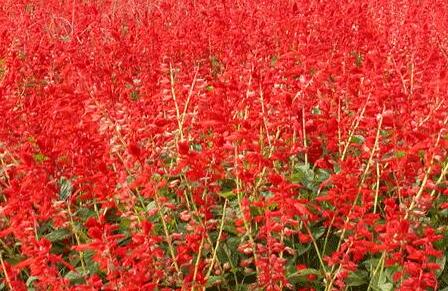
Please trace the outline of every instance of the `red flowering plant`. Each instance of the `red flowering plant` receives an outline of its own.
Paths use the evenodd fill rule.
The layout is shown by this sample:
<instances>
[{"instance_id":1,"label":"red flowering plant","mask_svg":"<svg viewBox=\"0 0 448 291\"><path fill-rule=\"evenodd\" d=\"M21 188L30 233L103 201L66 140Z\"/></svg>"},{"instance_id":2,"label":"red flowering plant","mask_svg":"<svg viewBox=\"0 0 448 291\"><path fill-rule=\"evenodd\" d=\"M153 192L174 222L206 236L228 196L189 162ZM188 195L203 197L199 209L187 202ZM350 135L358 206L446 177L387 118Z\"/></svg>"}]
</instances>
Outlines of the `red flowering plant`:
<instances>
[{"instance_id":1,"label":"red flowering plant","mask_svg":"<svg viewBox=\"0 0 448 291\"><path fill-rule=\"evenodd\" d=\"M444 1L345 1L332 3L319 1L204 1L74 0L70 1L2 0L0 18L0 289L13 290L350 290L445 290L448 286L447 250L448 186L448 81L446 71L448 63L448 12Z\"/></svg>"}]
</instances>

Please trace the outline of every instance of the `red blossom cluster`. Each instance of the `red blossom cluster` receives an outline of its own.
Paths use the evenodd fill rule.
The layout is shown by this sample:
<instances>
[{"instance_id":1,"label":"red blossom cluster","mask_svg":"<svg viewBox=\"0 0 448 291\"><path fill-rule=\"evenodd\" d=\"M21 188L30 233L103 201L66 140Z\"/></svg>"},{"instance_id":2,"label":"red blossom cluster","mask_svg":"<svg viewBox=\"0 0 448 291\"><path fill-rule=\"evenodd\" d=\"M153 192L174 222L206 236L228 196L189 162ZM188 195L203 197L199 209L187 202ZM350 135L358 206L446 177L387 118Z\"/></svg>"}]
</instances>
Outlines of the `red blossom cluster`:
<instances>
[{"instance_id":1,"label":"red blossom cluster","mask_svg":"<svg viewBox=\"0 0 448 291\"><path fill-rule=\"evenodd\" d=\"M448 8L445 0L360 0L356 1L168 0L0 0L0 289L12 290L340 290L434 290L448 287L448 268L444 268L448 249Z\"/></svg>"}]
</instances>

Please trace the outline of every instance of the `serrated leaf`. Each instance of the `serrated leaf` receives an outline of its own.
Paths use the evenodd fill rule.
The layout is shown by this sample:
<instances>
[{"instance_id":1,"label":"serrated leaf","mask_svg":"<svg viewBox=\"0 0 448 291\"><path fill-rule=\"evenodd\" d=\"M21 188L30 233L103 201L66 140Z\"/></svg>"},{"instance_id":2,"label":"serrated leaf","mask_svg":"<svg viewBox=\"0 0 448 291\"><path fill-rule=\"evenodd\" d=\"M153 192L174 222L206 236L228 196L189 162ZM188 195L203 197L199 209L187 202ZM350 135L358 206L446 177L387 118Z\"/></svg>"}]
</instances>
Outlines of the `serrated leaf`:
<instances>
[{"instance_id":1,"label":"serrated leaf","mask_svg":"<svg viewBox=\"0 0 448 291\"><path fill-rule=\"evenodd\" d=\"M393 289L393 284L389 282L381 284L380 283L379 287L381 291L392 291Z\"/></svg>"},{"instance_id":2,"label":"serrated leaf","mask_svg":"<svg viewBox=\"0 0 448 291\"><path fill-rule=\"evenodd\" d=\"M32 287L33 282L39 279L37 278L39 277L34 276L30 276L30 278L29 276L26 282L26 286L28 287Z\"/></svg>"},{"instance_id":3,"label":"serrated leaf","mask_svg":"<svg viewBox=\"0 0 448 291\"><path fill-rule=\"evenodd\" d=\"M227 240L227 244L231 250L233 250L237 249L239 244L240 244L240 239L236 237L229 237Z\"/></svg>"},{"instance_id":4,"label":"serrated leaf","mask_svg":"<svg viewBox=\"0 0 448 291\"><path fill-rule=\"evenodd\" d=\"M340 165L338 164L334 164L333 169L334 167L334 171L336 174L340 173L341 169Z\"/></svg>"},{"instance_id":5,"label":"serrated leaf","mask_svg":"<svg viewBox=\"0 0 448 291\"><path fill-rule=\"evenodd\" d=\"M375 277L372 281L371 284L372 290L377 291L390 291L394 290L392 281L393 274L396 270L396 269L392 267L387 269L380 273L380 275Z\"/></svg>"},{"instance_id":6,"label":"serrated leaf","mask_svg":"<svg viewBox=\"0 0 448 291\"><path fill-rule=\"evenodd\" d=\"M87 208L81 208L76 212L76 216L77 216L83 220L87 220L89 218L96 215L95 211Z\"/></svg>"},{"instance_id":7,"label":"serrated leaf","mask_svg":"<svg viewBox=\"0 0 448 291\"><path fill-rule=\"evenodd\" d=\"M125 217L121 219L119 223L119 228L121 232L126 231L129 227L131 224L131 220L128 218Z\"/></svg>"},{"instance_id":8,"label":"serrated leaf","mask_svg":"<svg viewBox=\"0 0 448 291\"><path fill-rule=\"evenodd\" d=\"M46 235L45 236L50 242L54 242L63 240L71 236L71 232L66 229L62 228L64 229L57 229L53 231Z\"/></svg>"},{"instance_id":9,"label":"serrated leaf","mask_svg":"<svg viewBox=\"0 0 448 291\"><path fill-rule=\"evenodd\" d=\"M308 269L303 269L297 272L299 275L304 276L310 275L313 274L319 276L321 276L321 272L319 270L312 268L306 268Z\"/></svg>"},{"instance_id":10,"label":"serrated leaf","mask_svg":"<svg viewBox=\"0 0 448 291\"><path fill-rule=\"evenodd\" d=\"M368 277L366 272L363 272L360 271L356 272L351 272L346 280L347 286L353 286L353 287L366 285L367 284L369 283Z\"/></svg>"},{"instance_id":11,"label":"serrated leaf","mask_svg":"<svg viewBox=\"0 0 448 291\"><path fill-rule=\"evenodd\" d=\"M436 274L437 278L440 277L440 276L443 272L445 268L446 261L446 257L445 255L441 257L436 259L436 263L441 267L437 270L436 269Z\"/></svg>"},{"instance_id":12,"label":"serrated leaf","mask_svg":"<svg viewBox=\"0 0 448 291\"><path fill-rule=\"evenodd\" d=\"M406 156L406 152L402 151L399 151L395 152L395 157L400 158L402 158Z\"/></svg>"},{"instance_id":13,"label":"serrated leaf","mask_svg":"<svg viewBox=\"0 0 448 291\"><path fill-rule=\"evenodd\" d=\"M304 254L311 248L311 244L304 245L300 244L297 248L296 251L298 256L300 256Z\"/></svg>"},{"instance_id":14,"label":"serrated leaf","mask_svg":"<svg viewBox=\"0 0 448 291\"><path fill-rule=\"evenodd\" d=\"M236 235L239 233L236 231L236 227L232 225L227 225L226 223L223 227L223 230L234 235Z\"/></svg>"},{"instance_id":15,"label":"serrated leaf","mask_svg":"<svg viewBox=\"0 0 448 291\"><path fill-rule=\"evenodd\" d=\"M223 248L221 247L220 246L217 250L217 257L220 262L227 262L228 260L228 258Z\"/></svg>"},{"instance_id":16,"label":"serrated leaf","mask_svg":"<svg viewBox=\"0 0 448 291\"><path fill-rule=\"evenodd\" d=\"M351 142L357 144L359 144L360 145L364 143L365 139L362 135L354 135L353 137L352 135Z\"/></svg>"},{"instance_id":17,"label":"serrated leaf","mask_svg":"<svg viewBox=\"0 0 448 291\"><path fill-rule=\"evenodd\" d=\"M84 258L85 264L88 270L90 275L92 275L98 273L98 265L94 260L93 255L94 257L94 252L91 250L86 250L84 253Z\"/></svg>"},{"instance_id":18,"label":"serrated leaf","mask_svg":"<svg viewBox=\"0 0 448 291\"><path fill-rule=\"evenodd\" d=\"M362 262L362 263L365 267L365 268L369 270L371 269L375 269L378 264L379 261L381 261L377 258L371 258L369 259L368 259Z\"/></svg>"},{"instance_id":19,"label":"serrated leaf","mask_svg":"<svg viewBox=\"0 0 448 291\"><path fill-rule=\"evenodd\" d=\"M5 261L12 265L15 265L26 259L26 257L19 255L12 255L14 256L10 256L6 258L5 257Z\"/></svg>"},{"instance_id":20,"label":"serrated leaf","mask_svg":"<svg viewBox=\"0 0 448 291\"><path fill-rule=\"evenodd\" d=\"M320 115L321 114L321 110L320 110L319 106L316 106L312 108L312 114L316 115Z\"/></svg>"},{"instance_id":21,"label":"serrated leaf","mask_svg":"<svg viewBox=\"0 0 448 291\"><path fill-rule=\"evenodd\" d=\"M382 136L386 136L390 135L391 132L388 130L381 130L380 133Z\"/></svg>"},{"instance_id":22,"label":"serrated leaf","mask_svg":"<svg viewBox=\"0 0 448 291\"><path fill-rule=\"evenodd\" d=\"M44 154L40 153L37 153L33 155L34 160L38 163L40 164L44 162L44 161L48 159Z\"/></svg>"},{"instance_id":23,"label":"serrated leaf","mask_svg":"<svg viewBox=\"0 0 448 291\"><path fill-rule=\"evenodd\" d=\"M318 227L320 228L313 229L312 232L314 239L316 240L323 236L326 230L325 227Z\"/></svg>"},{"instance_id":24,"label":"serrated leaf","mask_svg":"<svg viewBox=\"0 0 448 291\"><path fill-rule=\"evenodd\" d=\"M266 197L264 198L269 198L273 196L273 193L269 191L260 191L261 196Z\"/></svg>"},{"instance_id":25,"label":"serrated leaf","mask_svg":"<svg viewBox=\"0 0 448 291\"><path fill-rule=\"evenodd\" d=\"M217 193L220 194L218 195L224 198L229 199L237 196L236 195L233 191L223 191L225 192L221 192Z\"/></svg>"},{"instance_id":26,"label":"serrated leaf","mask_svg":"<svg viewBox=\"0 0 448 291\"><path fill-rule=\"evenodd\" d=\"M146 211L150 211L157 208L157 205L155 201L153 201L149 202L146 206Z\"/></svg>"},{"instance_id":27,"label":"serrated leaf","mask_svg":"<svg viewBox=\"0 0 448 291\"><path fill-rule=\"evenodd\" d=\"M73 187L70 181L67 179L63 177L61 177L59 183L60 188L59 191L59 196L61 200L66 200L70 197L72 193Z\"/></svg>"},{"instance_id":28,"label":"serrated leaf","mask_svg":"<svg viewBox=\"0 0 448 291\"><path fill-rule=\"evenodd\" d=\"M221 187L221 192L226 192L231 191L235 189L236 189L236 184L235 180L231 179L224 179L219 182L219 183Z\"/></svg>"},{"instance_id":29,"label":"serrated leaf","mask_svg":"<svg viewBox=\"0 0 448 291\"><path fill-rule=\"evenodd\" d=\"M315 178L317 182L321 182L325 181L330 177L330 173L328 171L321 169L317 169L316 172Z\"/></svg>"},{"instance_id":30,"label":"serrated leaf","mask_svg":"<svg viewBox=\"0 0 448 291\"><path fill-rule=\"evenodd\" d=\"M288 281L292 283L293 284L301 282L306 282L307 280L307 276L310 275L315 275L319 277L323 276L322 275L321 272L315 269L311 268L307 268L291 274L288 276L287 277Z\"/></svg>"},{"instance_id":31,"label":"serrated leaf","mask_svg":"<svg viewBox=\"0 0 448 291\"><path fill-rule=\"evenodd\" d=\"M393 282L393 276L399 269L399 267L397 266L391 266L384 270L385 277L387 278L382 282L386 282L386 280L386 279L390 282Z\"/></svg>"},{"instance_id":32,"label":"serrated leaf","mask_svg":"<svg viewBox=\"0 0 448 291\"><path fill-rule=\"evenodd\" d=\"M74 280L81 278L83 276L78 272L74 271L70 271L63 277L71 281Z\"/></svg>"},{"instance_id":33,"label":"serrated leaf","mask_svg":"<svg viewBox=\"0 0 448 291\"><path fill-rule=\"evenodd\" d=\"M72 285L73 284L79 284L85 282L84 277L81 270L77 270L79 271L69 271L64 277L70 281Z\"/></svg>"},{"instance_id":34,"label":"serrated leaf","mask_svg":"<svg viewBox=\"0 0 448 291\"><path fill-rule=\"evenodd\" d=\"M303 183L310 182L314 180L314 171L308 167L310 166L308 165L303 164L301 165L296 166L294 173L292 175L291 179L293 183Z\"/></svg>"}]
</instances>

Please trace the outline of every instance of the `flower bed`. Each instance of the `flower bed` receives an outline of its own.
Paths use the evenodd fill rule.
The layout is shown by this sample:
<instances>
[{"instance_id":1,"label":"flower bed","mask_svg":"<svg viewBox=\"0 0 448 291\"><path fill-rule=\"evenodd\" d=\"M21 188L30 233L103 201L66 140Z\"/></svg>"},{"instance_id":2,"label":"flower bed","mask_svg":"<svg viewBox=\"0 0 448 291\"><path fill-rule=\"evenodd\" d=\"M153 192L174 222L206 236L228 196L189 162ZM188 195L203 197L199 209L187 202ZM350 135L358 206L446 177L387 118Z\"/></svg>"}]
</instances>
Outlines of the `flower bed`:
<instances>
[{"instance_id":1,"label":"flower bed","mask_svg":"<svg viewBox=\"0 0 448 291\"><path fill-rule=\"evenodd\" d=\"M448 13L445 1L299 1L111 0L31 1L2 0L0 18L0 290L276 290L448 290L447 248L448 196L447 178L448 164Z\"/></svg>"}]
</instances>

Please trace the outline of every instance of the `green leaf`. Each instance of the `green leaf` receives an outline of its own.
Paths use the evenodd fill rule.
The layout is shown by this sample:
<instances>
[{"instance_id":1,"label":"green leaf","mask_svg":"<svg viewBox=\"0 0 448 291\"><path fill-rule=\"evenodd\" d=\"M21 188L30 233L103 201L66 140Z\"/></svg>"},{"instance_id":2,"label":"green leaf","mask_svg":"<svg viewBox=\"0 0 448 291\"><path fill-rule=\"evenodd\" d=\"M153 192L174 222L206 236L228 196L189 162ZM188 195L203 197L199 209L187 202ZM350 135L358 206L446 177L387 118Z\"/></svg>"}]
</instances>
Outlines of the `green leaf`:
<instances>
[{"instance_id":1,"label":"green leaf","mask_svg":"<svg viewBox=\"0 0 448 291\"><path fill-rule=\"evenodd\" d=\"M69 271L64 277L69 280L71 281L74 280L78 279L83 276L79 273L75 271Z\"/></svg>"},{"instance_id":2,"label":"green leaf","mask_svg":"<svg viewBox=\"0 0 448 291\"><path fill-rule=\"evenodd\" d=\"M313 274L319 276L321 276L321 272L319 270L312 268L306 268L308 269L303 269L297 272L299 275L304 276L310 275Z\"/></svg>"},{"instance_id":3,"label":"green leaf","mask_svg":"<svg viewBox=\"0 0 448 291\"><path fill-rule=\"evenodd\" d=\"M381 259L375 258L371 258L362 262L362 264L366 269L370 270L374 270L377 266L380 260Z\"/></svg>"},{"instance_id":4,"label":"green leaf","mask_svg":"<svg viewBox=\"0 0 448 291\"><path fill-rule=\"evenodd\" d=\"M237 196L236 195L233 191L225 191L223 192L219 192L218 195L224 198L229 199Z\"/></svg>"},{"instance_id":5,"label":"green leaf","mask_svg":"<svg viewBox=\"0 0 448 291\"><path fill-rule=\"evenodd\" d=\"M389 282L385 283L379 285L379 289L382 291L392 291L393 289L393 284Z\"/></svg>"},{"instance_id":6,"label":"green leaf","mask_svg":"<svg viewBox=\"0 0 448 291\"><path fill-rule=\"evenodd\" d=\"M44 162L44 161L48 159L44 154L40 153L37 153L33 155L34 160L38 163L40 164Z\"/></svg>"},{"instance_id":7,"label":"green leaf","mask_svg":"<svg viewBox=\"0 0 448 291\"><path fill-rule=\"evenodd\" d=\"M239 233L236 231L236 227L232 225L224 224L223 229L225 231L234 235L236 235Z\"/></svg>"},{"instance_id":8,"label":"green leaf","mask_svg":"<svg viewBox=\"0 0 448 291\"><path fill-rule=\"evenodd\" d=\"M300 183L309 182L313 181L314 177L314 171L310 168L308 164L300 164L295 167L295 171L292 175L291 179L293 183Z\"/></svg>"},{"instance_id":9,"label":"green leaf","mask_svg":"<svg viewBox=\"0 0 448 291\"><path fill-rule=\"evenodd\" d=\"M229 259L226 254L222 246L217 249L217 259L222 263L228 262L229 260Z\"/></svg>"},{"instance_id":10,"label":"green leaf","mask_svg":"<svg viewBox=\"0 0 448 291\"><path fill-rule=\"evenodd\" d=\"M306 277L309 275L314 275L318 276L318 278L322 276L321 272L315 269L311 268L307 268L294 273L290 274L287 278L290 283L294 284L302 282L307 282L308 280Z\"/></svg>"},{"instance_id":11,"label":"green leaf","mask_svg":"<svg viewBox=\"0 0 448 291\"><path fill-rule=\"evenodd\" d=\"M356 51L352 51L351 55L355 58L354 63L354 65L359 68L361 67L364 60L364 58L361 53Z\"/></svg>"},{"instance_id":12,"label":"green leaf","mask_svg":"<svg viewBox=\"0 0 448 291\"><path fill-rule=\"evenodd\" d=\"M358 271L356 272L351 272L346 280L347 286L353 286L353 287L366 285L367 284L369 283L368 279L368 275L367 272L362 271Z\"/></svg>"},{"instance_id":13,"label":"green leaf","mask_svg":"<svg viewBox=\"0 0 448 291\"><path fill-rule=\"evenodd\" d=\"M79 268L77 268L76 271L69 271L64 277L70 281L72 285L73 284L81 284L85 282L82 270Z\"/></svg>"},{"instance_id":14,"label":"green leaf","mask_svg":"<svg viewBox=\"0 0 448 291\"><path fill-rule=\"evenodd\" d=\"M34 276L30 276L30 278L29 276L26 282L26 286L28 287L32 287L34 281L38 280L38 277Z\"/></svg>"},{"instance_id":15,"label":"green leaf","mask_svg":"<svg viewBox=\"0 0 448 291\"><path fill-rule=\"evenodd\" d=\"M94 252L91 250L86 250L84 253L84 258L85 264L88 270L90 275L91 275L95 274L99 272L98 264L95 262L93 256L94 256Z\"/></svg>"},{"instance_id":16,"label":"green leaf","mask_svg":"<svg viewBox=\"0 0 448 291\"><path fill-rule=\"evenodd\" d=\"M247 291L248 289L249 288L245 285L237 285L238 287L237 286L236 291Z\"/></svg>"},{"instance_id":17,"label":"green leaf","mask_svg":"<svg viewBox=\"0 0 448 291\"><path fill-rule=\"evenodd\" d=\"M73 189L73 187L70 181L64 177L61 177L59 183L60 188L59 192L59 196L61 200L66 200L71 196Z\"/></svg>"},{"instance_id":18,"label":"green leaf","mask_svg":"<svg viewBox=\"0 0 448 291\"><path fill-rule=\"evenodd\" d=\"M274 55L271 57L271 66L275 66L275 64L276 64L278 60L278 56Z\"/></svg>"},{"instance_id":19,"label":"green leaf","mask_svg":"<svg viewBox=\"0 0 448 291\"><path fill-rule=\"evenodd\" d=\"M202 151L202 145L197 143L193 143L192 145L191 143L191 146L193 150L198 152Z\"/></svg>"},{"instance_id":20,"label":"green leaf","mask_svg":"<svg viewBox=\"0 0 448 291\"><path fill-rule=\"evenodd\" d=\"M76 212L76 216L80 218L85 221L86 220L91 217L95 216L96 215L95 211L84 207L85 208L81 208Z\"/></svg>"},{"instance_id":21,"label":"green leaf","mask_svg":"<svg viewBox=\"0 0 448 291\"><path fill-rule=\"evenodd\" d=\"M402 151L399 151L395 152L395 157L398 158L402 158L406 156L406 152Z\"/></svg>"},{"instance_id":22,"label":"green leaf","mask_svg":"<svg viewBox=\"0 0 448 291\"><path fill-rule=\"evenodd\" d=\"M269 191L260 191L261 196L263 196L265 198L269 198L273 196L273 193Z\"/></svg>"},{"instance_id":23,"label":"green leaf","mask_svg":"<svg viewBox=\"0 0 448 291\"><path fill-rule=\"evenodd\" d=\"M299 244L297 247L296 251L298 256L300 256L304 254L311 248L311 244L305 244L307 245Z\"/></svg>"},{"instance_id":24,"label":"green leaf","mask_svg":"<svg viewBox=\"0 0 448 291\"><path fill-rule=\"evenodd\" d=\"M129 229L129 227L131 224L131 220L128 218L124 217L120 220L119 224L119 228L121 232L123 232Z\"/></svg>"},{"instance_id":25,"label":"green leaf","mask_svg":"<svg viewBox=\"0 0 448 291\"><path fill-rule=\"evenodd\" d=\"M12 265L18 264L19 263L26 259L26 257L19 255L13 255L8 257L7 258L6 256L5 261ZM1 288L0 290L2 290Z\"/></svg>"},{"instance_id":26,"label":"green leaf","mask_svg":"<svg viewBox=\"0 0 448 291\"><path fill-rule=\"evenodd\" d=\"M330 177L330 173L328 171L321 169L317 169L316 172L315 178L317 182L321 182L325 181Z\"/></svg>"},{"instance_id":27,"label":"green leaf","mask_svg":"<svg viewBox=\"0 0 448 291\"><path fill-rule=\"evenodd\" d=\"M315 240L316 240L323 236L326 230L325 227L319 227L317 228L312 230L312 233Z\"/></svg>"},{"instance_id":28,"label":"green leaf","mask_svg":"<svg viewBox=\"0 0 448 291\"><path fill-rule=\"evenodd\" d=\"M149 211L153 210L157 208L157 205L155 201L153 201L149 202L146 206L146 210Z\"/></svg>"},{"instance_id":29,"label":"green leaf","mask_svg":"<svg viewBox=\"0 0 448 291\"><path fill-rule=\"evenodd\" d=\"M443 272L445 268L446 261L446 257L445 255L441 257L436 259L436 263L439 264L440 268L441 269L436 270L436 274L437 278L440 277L440 276Z\"/></svg>"},{"instance_id":30,"label":"green leaf","mask_svg":"<svg viewBox=\"0 0 448 291\"><path fill-rule=\"evenodd\" d=\"M239 245L241 240L239 238L235 237L230 237L227 239L227 243L228 247L232 250L236 250L237 249Z\"/></svg>"},{"instance_id":31,"label":"green leaf","mask_svg":"<svg viewBox=\"0 0 448 291\"><path fill-rule=\"evenodd\" d=\"M224 179L220 181L219 182L219 183L221 187L221 192L226 192L230 191L234 189L236 189L236 181L232 179Z\"/></svg>"},{"instance_id":32,"label":"green leaf","mask_svg":"<svg viewBox=\"0 0 448 291\"><path fill-rule=\"evenodd\" d=\"M223 276L210 276L207 281L207 287L211 287L220 282L220 281L224 282L224 280Z\"/></svg>"},{"instance_id":33,"label":"green leaf","mask_svg":"<svg viewBox=\"0 0 448 291\"><path fill-rule=\"evenodd\" d=\"M380 273L380 275L373 278L371 284L372 290L377 291L392 291L394 287L392 281L391 283L393 273L395 268L392 267L387 269Z\"/></svg>"},{"instance_id":34,"label":"green leaf","mask_svg":"<svg viewBox=\"0 0 448 291\"><path fill-rule=\"evenodd\" d=\"M341 169L340 165L338 164L334 164L333 169L334 167L334 171L336 174L340 173Z\"/></svg>"},{"instance_id":35,"label":"green leaf","mask_svg":"<svg viewBox=\"0 0 448 291\"><path fill-rule=\"evenodd\" d=\"M354 135L353 137L352 135L351 142L357 144L359 144L360 145L364 143L365 139L362 135Z\"/></svg>"},{"instance_id":36,"label":"green leaf","mask_svg":"<svg viewBox=\"0 0 448 291\"><path fill-rule=\"evenodd\" d=\"M63 229L57 229L53 231L46 235L45 236L50 242L54 242L63 240L71 236L71 232L66 229L62 228Z\"/></svg>"},{"instance_id":37,"label":"green leaf","mask_svg":"<svg viewBox=\"0 0 448 291\"><path fill-rule=\"evenodd\" d=\"M130 99L133 101L138 101L140 98L139 92L134 90L134 92L133 90L130 94Z\"/></svg>"},{"instance_id":38,"label":"green leaf","mask_svg":"<svg viewBox=\"0 0 448 291\"><path fill-rule=\"evenodd\" d=\"M319 106L316 106L312 108L312 114L315 115L319 115L321 114L321 110L320 110Z\"/></svg>"}]
</instances>

